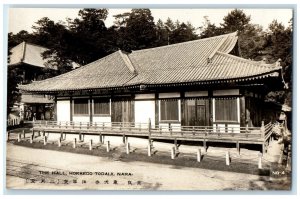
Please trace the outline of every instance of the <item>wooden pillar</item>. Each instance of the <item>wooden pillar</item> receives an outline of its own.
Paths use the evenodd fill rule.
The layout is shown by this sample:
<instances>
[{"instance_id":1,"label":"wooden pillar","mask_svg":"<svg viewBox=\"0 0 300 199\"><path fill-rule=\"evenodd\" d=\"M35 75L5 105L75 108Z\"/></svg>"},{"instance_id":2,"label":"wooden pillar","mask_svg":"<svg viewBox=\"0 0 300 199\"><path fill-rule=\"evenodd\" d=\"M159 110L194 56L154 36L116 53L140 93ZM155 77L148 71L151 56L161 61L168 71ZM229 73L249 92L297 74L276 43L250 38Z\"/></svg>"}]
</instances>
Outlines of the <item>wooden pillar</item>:
<instances>
[{"instance_id":1,"label":"wooden pillar","mask_svg":"<svg viewBox=\"0 0 300 199\"><path fill-rule=\"evenodd\" d=\"M24 140L26 136L25 134L25 130L22 130L23 136Z\"/></svg>"},{"instance_id":2,"label":"wooden pillar","mask_svg":"<svg viewBox=\"0 0 300 199\"><path fill-rule=\"evenodd\" d=\"M155 126L158 126L159 124L159 98L158 93L155 93Z\"/></svg>"},{"instance_id":3,"label":"wooden pillar","mask_svg":"<svg viewBox=\"0 0 300 199\"><path fill-rule=\"evenodd\" d=\"M207 152L207 145L205 137L203 141L204 152Z\"/></svg>"},{"instance_id":4,"label":"wooden pillar","mask_svg":"<svg viewBox=\"0 0 300 199\"><path fill-rule=\"evenodd\" d=\"M10 137L10 131L7 131L7 141L9 141Z\"/></svg>"},{"instance_id":5,"label":"wooden pillar","mask_svg":"<svg viewBox=\"0 0 300 199\"><path fill-rule=\"evenodd\" d=\"M180 117L181 121L181 125L185 125L185 119L186 121L185 114L185 105L184 92L181 92L180 95L180 101L181 107L180 105L181 109L180 112L181 110L181 119Z\"/></svg>"},{"instance_id":6,"label":"wooden pillar","mask_svg":"<svg viewBox=\"0 0 300 199\"><path fill-rule=\"evenodd\" d=\"M91 102L93 102L92 98L92 94L90 94L89 99L89 111L90 115L89 113L90 118L90 122L93 122L93 103Z\"/></svg>"},{"instance_id":7,"label":"wooden pillar","mask_svg":"<svg viewBox=\"0 0 300 199\"><path fill-rule=\"evenodd\" d=\"M246 113L245 102L245 98L246 97L242 96L239 98L240 100L239 99L240 103L240 125L241 127L245 127L246 125Z\"/></svg>"},{"instance_id":8,"label":"wooden pillar","mask_svg":"<svg viewBox=\"0 0 300 199\"><path fill-rule=\"evenodd\" d=\"M57 121L57 97L55 94L54 101L54 121Z\"/></svg>"},{"instance_id":9,"label":"wooden pillar","mask_svg":"<svg viewBox=\"0 0 300 199\"><path fill-rule=\"evenodd\" d=\"M74 97L70 96L70 121L73 121L73 105L74 101L73 103L73 98Z\"/></svg>"},{"instance_id":10,"label":"wooden pillar","mask_svg":"<svg viewBox=\"0 0 300 199\"><path fill-rule=\"evenodd\" d=\"M213 124L213 113L214 115L213 110L213 92L214 91L210 90L208 92L208 98L209 96L208 103L208 108L209 106L208 113L209 113L208 126L212 126Z\"/></svg>"}]
</instances>

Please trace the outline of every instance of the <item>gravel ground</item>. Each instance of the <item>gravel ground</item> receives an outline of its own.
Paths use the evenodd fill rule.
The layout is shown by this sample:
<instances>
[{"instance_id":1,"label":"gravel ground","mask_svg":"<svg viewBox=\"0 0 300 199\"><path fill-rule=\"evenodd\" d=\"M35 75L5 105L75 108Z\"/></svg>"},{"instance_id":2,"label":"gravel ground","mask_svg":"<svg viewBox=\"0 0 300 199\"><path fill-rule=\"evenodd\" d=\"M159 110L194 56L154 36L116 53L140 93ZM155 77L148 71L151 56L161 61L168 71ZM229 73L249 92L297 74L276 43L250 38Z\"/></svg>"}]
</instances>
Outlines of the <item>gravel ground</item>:
<instances>
[{"instance_id":1,"label":"gravel ground","mask_svg":"<svg viewBox=\"0 0 300 199\"><path fill-rule=\"evenodd\" d=\"M270 176L263 176L232 172L211 170L207 169L185 167L165 164L160 164L138 161L121 161L117 158L95 156L57 151L24 147L8 143L7 146L7 175L6 184L8 189L63 189L74 190L82 189L105 190L258 190L285 189L290 185L282 186L286 184L286 180L282 181L270 178ZM129 141L136 147L144 147L147 141L136 138L130 138ZM170 149L171 144L154 142L155 146L157 150L166 150ZM118 137L106 138L111 141L112 145L117 147L122 145L122 138ZM194 150L196 146L180 146L180 151L187 153ZM265 158L277 158L270 152ZM211 148L210 154L220 150ZM275 144L272 150L276 152L277 148ZM77 172L90 172L88 173L75 173ZM277 181L280 186L275 186ZM258 153L253 152L253 156ZM53 141L56 138L52 137Z\"/></svg>"}]
</instances>

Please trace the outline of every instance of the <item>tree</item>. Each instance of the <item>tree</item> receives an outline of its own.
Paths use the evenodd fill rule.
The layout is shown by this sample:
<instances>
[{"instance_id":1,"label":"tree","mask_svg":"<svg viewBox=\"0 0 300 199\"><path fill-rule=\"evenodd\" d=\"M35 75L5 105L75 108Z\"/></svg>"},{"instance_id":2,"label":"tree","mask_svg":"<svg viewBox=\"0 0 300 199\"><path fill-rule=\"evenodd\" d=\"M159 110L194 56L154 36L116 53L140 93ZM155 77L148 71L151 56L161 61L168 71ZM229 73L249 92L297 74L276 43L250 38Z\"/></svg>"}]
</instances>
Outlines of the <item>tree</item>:
<instances>
[{"instance_id":1,"label":"tree","mask_svg":"<svg viewBox=\"0 0 300 199\"><path fill-rule=\"evenodd\" d=\"M234 9L226 16L223 19L224 23L222 23L220 24L222 28L223 28L225 33L229 33L237 31L242 32L249 23L251 19L250 16L246 16L246 14L242 11L244 10Z\"/></svg>"},{"instance_id":2,"label":"tree","mask_svg":"<svg viewBox=\"0 0 300 199\"><path fill-rule=\"evenodd\" d=\"M203 38L207 38L220 35L224 34L224 29L220 27L218 27L214 24L211 23L208 17L209 16L204 16L204 21L203 26L200 27L201 32L200 35L201 40Z\"/></svg>"},{"instance_id":3,"label":"tree","mask_svg":"<svg viewBox=\"0 0 300 199\"><path fill-rule=\"evenodd\" d=\"M157 40L156 33L156 29L154 21L150 9L132 9L130 14L126 13L119 15L114 16L117 20L116 25L122 25L117 27L118 31L119 39L118 43L120 48L126 51L137 50L147 48L154 47L156 43L154 42Z\"/></svg>"},{"instance_id":4,"label":"tree","mask_svg":"<svg viewBox=\"0 0 300 199\"><path fill-rule=\"evenodd\" d=\"M286 29L282 23L278 23L277 20L273 20L271 24L269 26L269 31L267 39L268 44L265 49L264 49L266 53L270 58L271 62L275 62L276 60L281 59L282 60L281 64L283 68L283 78L287 86L285 91L284 92L284 102L289 105L291 106L292 102L291 96L292 90L292 67L293 61L292 63L292 58L293 50L292 52L293 34L292 24L290 20L290 24ZM274 99L277 99L279 95L276 95L277 98Z\"/></svg>"},{"instance_id":5,"label":"tree","mask_svg":"<svg viewBox=\"0 0 300 199\"><path fill-rule=\"evenodd\" d=\"M22 76L20 73L18 68L11 68L9 67L7 71L7 115L9 115L11 113L13 105L17 102L20 102L21 98L21 95L18 89L17 90L17 85L21 83L23 79L22 80Z\"/></svg>"},{"instance_id":6,"label":"tree","mask_svg":"<svg viewBox=\"0 0 300 199\"><path fill-rule=\"evenodd\" d=\"M195 28L189 23L185 24L186 23L181 23L178 25L176 25L176 27L170 34L170 42L171 44L183 42L189 41L197 39L197 35L194 32ZM178 20L176 24L179 23Z\"/></svg>"},{"instance_id":7,"label":"tree","mask_svg":"<svg viewBox=\"0 0 300 199\"><path fill-rule=\"evenodd\" d=\"M238 42L239 46L239 55L244 58L247 59L258 60L262 60L263 58L262 52L265 47L266 47L267 44L266 35L265 31L264 33L261 26L253 24L249 24L244 27L244 29L240 34Z\"/></svg>"}]
</instances>

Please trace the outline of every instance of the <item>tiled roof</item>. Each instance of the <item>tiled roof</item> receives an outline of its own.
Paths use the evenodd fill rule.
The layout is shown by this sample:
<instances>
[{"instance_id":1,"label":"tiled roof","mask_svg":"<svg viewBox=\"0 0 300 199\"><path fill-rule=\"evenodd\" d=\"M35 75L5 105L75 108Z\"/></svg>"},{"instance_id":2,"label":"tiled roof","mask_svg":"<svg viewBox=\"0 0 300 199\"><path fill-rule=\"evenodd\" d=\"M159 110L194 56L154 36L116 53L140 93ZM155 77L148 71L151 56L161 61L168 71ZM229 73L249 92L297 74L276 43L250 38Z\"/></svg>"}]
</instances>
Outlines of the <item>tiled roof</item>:
<instances>
[{"instance_id":1,"label":"tiled roof","mask_svg":"<svg viewBox=\"0 0 300 199\"><path fill-rule=\"evenodd\" d=\"M48 98L43 95L36 95L26 94L22 94L21 97L21 101L22 103L31 104L50 104L54 103L54 100Z\"/></svg>"},{"instance_id":2,"label":"tiled roof","mask_svg":"<svg viewBox=\"0 0 300 199\"><path fill-rule=\"evenodd\" d=\"M235 46L237 39L236 33L233 33L224 35L165 46L135 51L129 54L119 51L105 57L94 62L65 74L52 78L26 85L19 86L20 89L28 91L43 91L41 92L105 88L129 86L137 86L143 84L153 85L173 83L194 82L200 82L218 80L224 80L244 78L251 78L257 76L272 74L282 68L271 64L263 64L259 62L248 60L228 54Z\"/></svg>"},{"instance_id":3,"label":"tiled roof","mask_svg":"<svg viewBox=\"0 0 300 199\"><path fill-rule=\"evenodd\" d=\"M27 43L28 42L23 42L18 45L14 47L10 50L11 53L9 63L8 65L16 65L27 64L32 66L39 67L43 68L47 66L49 68L54 69L58 69L56 68L58 67L47 64L48 59L43 59L42 54L44 52L49 49L44 47L33 44ZM72 64L74 69L80 66L77 63L73 62Z\"/></svg>"},{"instance_id":4,"label":"tiled roof","mask_svg":"<svg viewBox=\"0 0 300 199\"><path fill-rule=\"evenodd\" d=\"M100 88L113 87L118 87L122 86L133 78L135 77L135 73L130 70L123 58L123 56L128 56L120 51L118 51L103 58L89 64L76 69L70 72L55 77L40 81L37 81L27 85L19 85L20 88L24 90L37 90L41 89L46 91L49 90L55 91L64 90L77 90L91 88L95 88L102 87ZM30 88L28 89L23 89L24 88Z\"/></svg>"},{"instance_id":5,"label":"tiled roof","mask_svg":"<svg viewBox=\"0 0 300 199\"><path fill-rule=\"evenodd\" d=\"M49 60L47 59L43 59L42 55L40 54L47 50L48 49L37 45L30 44L25 42L23 42L18 45L12 48L11 51L9 66L10 65L28 64L30 65L38 67L44 68L46 63ZM54 69L56 68L54 67L53 67Z\"/></svg>"}]
</instances>

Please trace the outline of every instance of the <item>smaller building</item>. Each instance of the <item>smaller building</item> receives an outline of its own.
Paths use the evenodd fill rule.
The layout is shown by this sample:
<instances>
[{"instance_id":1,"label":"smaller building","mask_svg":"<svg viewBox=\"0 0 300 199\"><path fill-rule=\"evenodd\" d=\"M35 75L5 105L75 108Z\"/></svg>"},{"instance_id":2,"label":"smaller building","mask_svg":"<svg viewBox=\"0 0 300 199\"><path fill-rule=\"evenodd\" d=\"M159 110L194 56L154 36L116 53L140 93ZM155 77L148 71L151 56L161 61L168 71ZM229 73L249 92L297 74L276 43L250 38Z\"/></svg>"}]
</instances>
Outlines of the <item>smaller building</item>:
<instances>
[{"instance_id":1,"label":"smaller building","mask_svg":"<svg viewBox=\"0 0 300 199\"><path fill-rule=\"evenodd\" d=\"M42 54L48 49L43 47L25 42L23 42L18 45L14 47L10 50L11 53L8 65L9 69L13 69L16 68L18 75L22 77L22 81L21 84L28 84L34 81L38 80L42 80L42 76L45 74L45 70L56 70L56 67L51 65L47 64L48 59L43 59ZM18 114L21 120L33 120L33 118L40 120L43 119L51 120L51 114L53 107L54 100L46 95L30 94L22 94L20 102L16 104L17 108L15 110Z\"/></svg>"}]
</instances>

